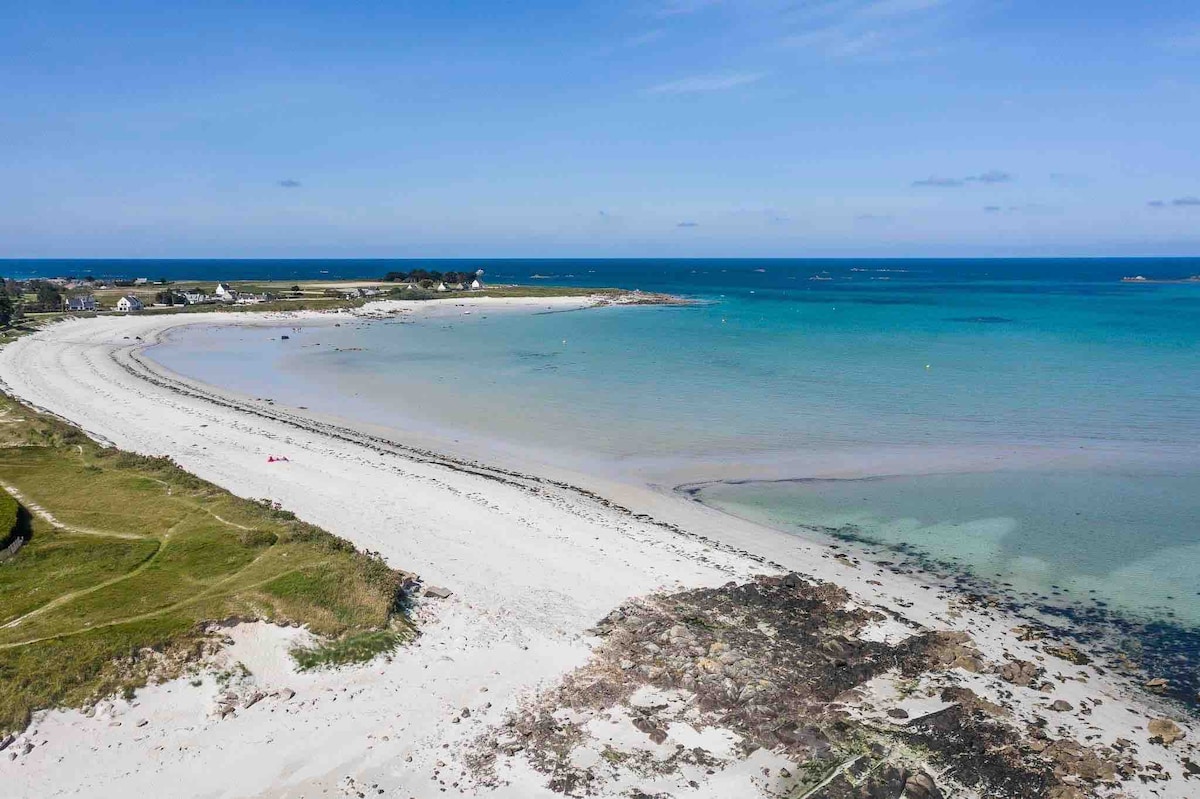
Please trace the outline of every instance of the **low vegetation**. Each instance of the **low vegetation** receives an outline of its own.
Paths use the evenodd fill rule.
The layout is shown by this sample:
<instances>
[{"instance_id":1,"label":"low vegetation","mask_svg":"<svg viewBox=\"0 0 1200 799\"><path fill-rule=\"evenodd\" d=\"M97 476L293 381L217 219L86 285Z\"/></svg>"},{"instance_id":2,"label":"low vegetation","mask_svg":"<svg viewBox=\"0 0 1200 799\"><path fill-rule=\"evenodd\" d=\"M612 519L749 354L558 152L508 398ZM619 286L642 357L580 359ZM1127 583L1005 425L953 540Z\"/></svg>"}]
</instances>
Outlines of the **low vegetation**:
<instances>
[{"instance_id":1,"label":"low vegetation","mask_svg":"<svg viewBox=\"0 0 1200 799\"><path fill-rule=\"evenodd\" d=\"M339 638L330 640L311 647L300 647L293 649L291 653L301 671L328 668L370 661L377 656L391 651L406 640L406 631L388 630L370 630L345 634Z\"/></svg>"},{"instance_id":2,"label":"low vegetation","mask_svg":"<svg viewBox=\"0 0 1200 799\"><path fill-rule=\"evenodd\" d=\"M16 500L5 491L0 491L0 548L7 546L16 535L20 507Z\"/></svg>"},{"instance_id":3,"label":"low vegetation","mask_svg":"<svg viewBox=\"0 0 1200 799\"><path fill-rule=\"evenodd\" d=\"M151 678L172 676L212 645L202 629L210 620L255 619L304 624L331 643L313 655L317 662L336 664L367 659L400 643L412 632L404 612L404 574L388 567L383 561L269 503L241 499L178 468L168 459L143 457L96 444L73 427L0 396L0 526L17 520L19 500L28 521L28 543L0 567L0 731L24 727L35 709L52 706L78 706L107 695L131 692Z\"/></svg>"}]
</instances>

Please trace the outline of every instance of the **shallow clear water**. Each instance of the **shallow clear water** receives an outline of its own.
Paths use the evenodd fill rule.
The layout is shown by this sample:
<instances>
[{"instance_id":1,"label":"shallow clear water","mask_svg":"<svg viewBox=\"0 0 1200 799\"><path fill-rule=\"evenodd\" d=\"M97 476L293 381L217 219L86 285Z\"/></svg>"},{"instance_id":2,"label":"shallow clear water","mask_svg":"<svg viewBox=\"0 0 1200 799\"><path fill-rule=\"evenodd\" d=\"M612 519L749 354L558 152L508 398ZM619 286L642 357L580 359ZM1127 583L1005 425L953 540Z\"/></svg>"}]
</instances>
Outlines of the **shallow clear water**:
<instances>
[{"instance_id":1,"label":"shallow clear water","mask_svg":"<svg viewBox=\"0 0 1200 799\"><path fill-rule=\"evenodd\" d=\"M829 262L771 261L617 262L508 262L484 266L495 279L530 280L533 274L557 275L550 282L633 286L693 295L706 302L692 307L609 309L527 316L476 312L414 324L387 322L303 330L280 342L278 330L191 330L153 352L155 358L184 374L262 397L395 427L457 437L467 433L567 463L587 462L634 479L686 482L700 472L713 478L700 498L787 529L855 524L864 537L911 547L1027 590L1056 591L1126 609L1200 622L1197 567L1200 542L1200 285L1121 284L1124 273L1174 277L1200 272L1200 261L1158 261ZM880 481L736 482L765 472L774 478L875 474L893 476Z\"/></svg>"}]
</instances>

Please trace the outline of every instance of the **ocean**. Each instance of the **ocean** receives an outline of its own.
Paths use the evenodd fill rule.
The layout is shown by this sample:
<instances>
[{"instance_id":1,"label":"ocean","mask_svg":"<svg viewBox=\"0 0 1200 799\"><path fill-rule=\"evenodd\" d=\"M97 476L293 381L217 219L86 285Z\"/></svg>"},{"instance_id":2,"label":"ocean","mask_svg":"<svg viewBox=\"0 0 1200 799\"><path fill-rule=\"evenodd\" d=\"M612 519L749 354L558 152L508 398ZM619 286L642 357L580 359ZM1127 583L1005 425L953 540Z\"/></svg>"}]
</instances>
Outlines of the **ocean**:
<instances>
[{"instance_id":1,"label":"ocean","mask_svg":"<svg viewBox=\"0 0 1200 799\"><path fill-rule=\"evenodd\" d=\"M653 485L798 535L846 539L911 558L1055 613L1112 621L1172 659L1193 646L1200 611L1200 283L1121 282L1125 275L1177 280L1200 272L1200 259L842 260L722 260L341 261L33 262L0 264L10 275L60 273L207 279L377 277L392 269L485 269L485 281L634 288L688 295L697 304L522 315L478 312L421 323L387 321L303 330L282 343L277 330L193 329L152 350L151 356L184 375L280 402L446 439L486 440L495 451Z\"/></svg>"}]
</instances>

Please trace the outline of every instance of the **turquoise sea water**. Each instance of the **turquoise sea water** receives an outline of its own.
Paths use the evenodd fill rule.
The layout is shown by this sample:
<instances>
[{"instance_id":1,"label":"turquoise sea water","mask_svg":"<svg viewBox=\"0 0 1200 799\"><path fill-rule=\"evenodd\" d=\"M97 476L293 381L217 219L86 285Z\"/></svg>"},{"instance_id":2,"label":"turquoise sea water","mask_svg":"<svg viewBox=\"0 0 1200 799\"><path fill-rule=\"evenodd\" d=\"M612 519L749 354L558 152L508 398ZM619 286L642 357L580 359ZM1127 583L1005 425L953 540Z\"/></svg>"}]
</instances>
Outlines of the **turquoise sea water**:
<instances>
[{"instance_id":1,"label":"turquoise sea water","mask_svg":"<svg viewBox=\"0 0 1200 799\"><path fill-rule=\"evenodd\" d=\"M685 482L700 500L787 530L838 529L940 561L1031 595L1192 627L1200 621L1200 284L1122 284L1123 275L1177 278L1200 272L1200 261L811 261L477 262L493 280L625 286L687 294L703 302L691 307L623 308L526 316L477 312L421 323L380 322L300 331L285 343L271 329L189 331L152 355L183 374L282 402L452 438L467 433L556 462L594 465L610 474L667 485Z\"/></svg>"}]
</instances>

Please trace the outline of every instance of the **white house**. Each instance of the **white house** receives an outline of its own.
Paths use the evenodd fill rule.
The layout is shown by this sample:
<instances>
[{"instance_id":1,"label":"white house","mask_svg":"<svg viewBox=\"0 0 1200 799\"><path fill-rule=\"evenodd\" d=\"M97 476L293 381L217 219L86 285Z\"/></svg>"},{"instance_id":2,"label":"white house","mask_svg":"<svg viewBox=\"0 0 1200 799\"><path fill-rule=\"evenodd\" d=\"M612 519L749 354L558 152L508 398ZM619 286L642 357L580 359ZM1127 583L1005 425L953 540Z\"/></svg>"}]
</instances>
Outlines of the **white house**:
<instances>
[{"instance_id":1,"label":"white house","mask_svg":"<svg viewBox=\"0 0 1200 799\"><path fill-rule=\"evenodd\" d=\"M480 280L477 278L471 282L469 286L470 290L474 291L483 290L483 285Z\"/></svg>"},{"instance_id":2,"label":"white house","mask_svg":"<svg viewBox=\"0 0 1200 799\"><path fill-rule=\"evenodd\" d=\"M203 292L195 291L185 291L182 294L187 304L201 304L208 303L210 299L209 295Z\"/></svg>"},{"instance_id":3,"label":"white house","mask_svg":"<svg viewBox=\"0 0 1200 799\"><path fill-rule=\"evenodd\" d=\"M96 311L96 301L94 295L83 295L68 298L66 302L68 311Z\"/></svg>"},{"instance_id":4,"label":"white house","mask_svg":"<svg viewBox=\"0 0 1200 799\"><path fill-rule=\"evenodd\" d=\"M118 300L116 306L116 311L126 313L133 311L137 311L143 309L143 304L136 296L130 295L125 295Z\"/></svg>"},{"instance_id":5,"label":"white house","mask_svg":"<svg viewBox=\"0 0 1200 799\"><path fill-rule=\"evenodd\" d=\"M218 283L214 293L221 301L230 301L236 299L236 292L232 290L228 284Z\"/></svg>"},{"instance_id":6,"label":"white house","mask_svg":"<svg viewBox=\"0 0 1200 799\"><path fill-rule=\"evenodd\" d=\"M143 286L149 283L148 279L144 277L135 279L134 284L136 286Z\"/></svg>"},{"instance_id":7,"label":"white house","mask_svg":"<svg viewBox=\"0 0 1200 799\"><path fill-rule=\"evenodd\" d=\"M436 288L436 292L445 292L449 291L448 287L444 282L440 282Z\"/></svg>"}]
</instances>

